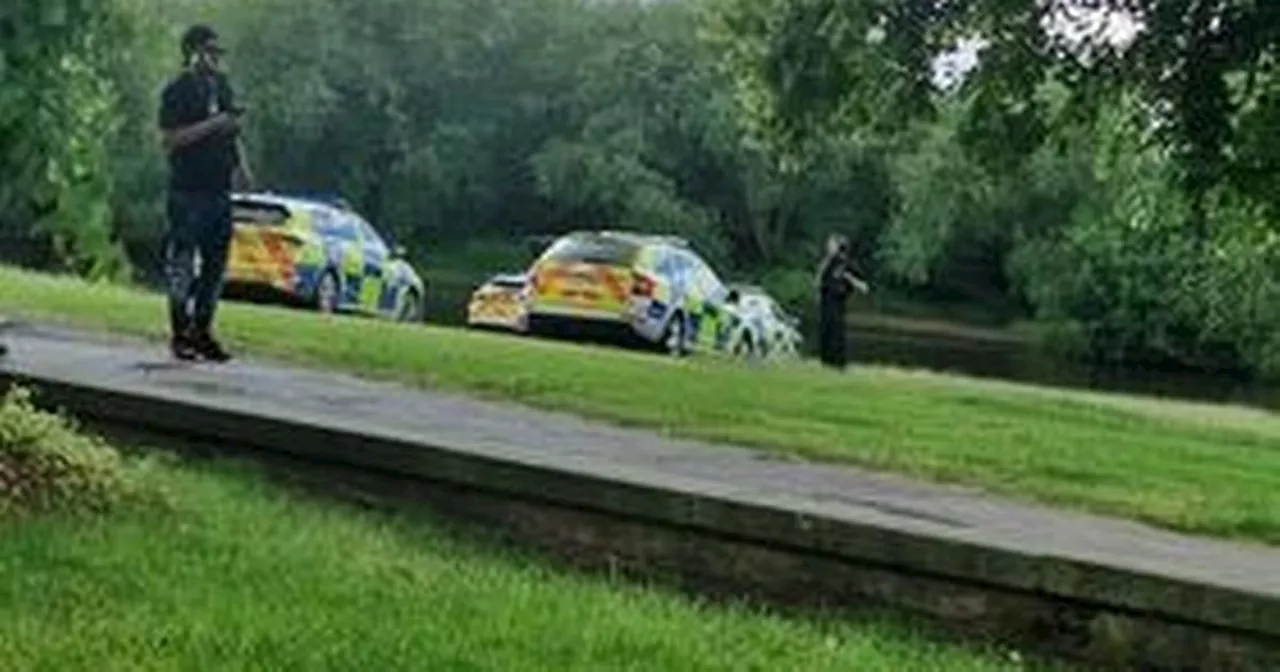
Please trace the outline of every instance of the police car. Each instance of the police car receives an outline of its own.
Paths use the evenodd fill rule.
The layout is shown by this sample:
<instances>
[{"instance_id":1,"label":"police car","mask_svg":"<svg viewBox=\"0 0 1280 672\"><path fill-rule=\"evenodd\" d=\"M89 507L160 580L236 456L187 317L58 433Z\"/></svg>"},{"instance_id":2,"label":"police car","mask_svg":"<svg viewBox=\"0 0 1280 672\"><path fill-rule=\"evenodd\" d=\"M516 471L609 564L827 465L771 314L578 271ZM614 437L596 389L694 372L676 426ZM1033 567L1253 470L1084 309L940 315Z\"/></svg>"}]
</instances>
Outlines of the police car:
<instances>
[{"instance_id":1,"label":"police car","mask_svg":"<svg viewBox=\"0 0 1280 672\"><path fill-rule=\"evenodd\" d=\"M232 194L233 234L229 250L225 293L232 297L268 297L306 306L322 312L344 312L404 321L421 321L427 283L405 258L404 248L389 245L367 220L340 199L305 196L290 196L266 192Z\"/></svg>"}]
</instances>

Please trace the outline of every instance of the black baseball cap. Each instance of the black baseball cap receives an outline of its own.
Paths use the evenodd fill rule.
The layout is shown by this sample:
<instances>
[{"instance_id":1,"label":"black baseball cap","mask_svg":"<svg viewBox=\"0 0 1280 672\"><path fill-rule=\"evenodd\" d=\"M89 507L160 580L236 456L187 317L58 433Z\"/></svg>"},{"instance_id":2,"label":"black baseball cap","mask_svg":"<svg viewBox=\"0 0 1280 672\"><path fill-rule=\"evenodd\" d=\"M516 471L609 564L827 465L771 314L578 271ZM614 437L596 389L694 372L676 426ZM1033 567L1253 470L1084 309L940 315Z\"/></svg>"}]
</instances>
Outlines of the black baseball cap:
<instances>
[{"instance_id":1,"label":"black baseball cap","mask_svg":"<svg viewBox=\"0 0 1280 672\"><path fill-rule=\"evenodd\" d=\"M196 24L189 27L183 34L181 40L181 48L184 54L190 54L203 47L209 43L217 41L219 37L216 31L210 26L203 24ZM225 49L218 45L215 49L218 53L224 53Z\"/></svg>"}]
</instances>

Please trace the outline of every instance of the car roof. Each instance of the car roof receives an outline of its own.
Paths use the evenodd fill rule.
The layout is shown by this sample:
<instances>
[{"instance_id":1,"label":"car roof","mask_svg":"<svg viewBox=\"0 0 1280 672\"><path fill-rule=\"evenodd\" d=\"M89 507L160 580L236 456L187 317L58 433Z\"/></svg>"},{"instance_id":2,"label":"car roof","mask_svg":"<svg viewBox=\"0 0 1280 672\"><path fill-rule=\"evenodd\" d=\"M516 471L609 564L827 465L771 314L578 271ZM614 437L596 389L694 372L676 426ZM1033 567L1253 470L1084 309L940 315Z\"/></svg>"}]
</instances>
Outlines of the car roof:
<instances>
[{"instance_id":1,"label":"car roof","mask_svg":"<svg viewBox=\"0 0 1280 672\"><path fill-rule=\"evenodd\" d=\"M652 234L629 231L602 229L600 230L578 230L567 233L558 238L562 239L576 237L594 237L611 238L639 245L665 244L685 248L689 247L688 241L682 237L668 234Z\"/></svg>"}]
</instances>

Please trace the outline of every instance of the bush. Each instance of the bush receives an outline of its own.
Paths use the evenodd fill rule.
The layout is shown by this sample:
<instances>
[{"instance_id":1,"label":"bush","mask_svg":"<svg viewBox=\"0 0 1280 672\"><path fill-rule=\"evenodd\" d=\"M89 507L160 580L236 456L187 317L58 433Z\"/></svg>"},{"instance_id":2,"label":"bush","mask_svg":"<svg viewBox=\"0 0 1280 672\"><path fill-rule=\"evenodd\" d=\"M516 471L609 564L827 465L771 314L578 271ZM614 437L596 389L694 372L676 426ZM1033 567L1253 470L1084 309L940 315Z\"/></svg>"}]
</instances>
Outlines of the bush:
<instances>
[{"instance_id":1,"label":"bush","mask_svg":"<svg viewBox=\"0 0 1280 672\"><path fill-rule=\"evenodd\" d=\"M1015 250L1008 265L1049 334L1049 344L1058 353L1111 363L1180 367L1270 377L1280 376L1280 270L1280 242L1265 209L1227 187L1209 192L1204 227L1194 226L1192 201L1181 192L1179 169L1166 150L1142 142L1140 128L1127 108L1116 108L1103 116L1099 131L1081 151L1088 150L1092 158L1090 194L1072 207L1069 226L1028 237Z\"/></svg>"},{"instance_id":2,"label":"bush","mask_svg":"<svg viewBox=\"0 0 1280 672\"><path fill-rule=\"evenodd\" d=\"M119 453L100 439L78 432L72 421L60 415L41 411L33 406L29 389L15 386L7 392L0 403L0 519L50 512L78 514L94 514L106 512L144 493L138 475L125 461Z\"/></svg>"}]
</instances>

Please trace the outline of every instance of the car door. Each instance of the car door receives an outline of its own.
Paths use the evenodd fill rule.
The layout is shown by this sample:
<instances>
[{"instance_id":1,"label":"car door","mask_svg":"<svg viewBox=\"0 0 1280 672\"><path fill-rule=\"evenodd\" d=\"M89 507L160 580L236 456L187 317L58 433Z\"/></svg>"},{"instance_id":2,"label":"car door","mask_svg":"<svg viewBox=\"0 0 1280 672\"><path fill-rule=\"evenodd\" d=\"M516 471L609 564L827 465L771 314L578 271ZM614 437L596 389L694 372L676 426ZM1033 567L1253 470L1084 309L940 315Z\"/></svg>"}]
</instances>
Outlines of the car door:
<instances>
[{"instance_id":1,"label":"car door","mask_svg":"<svg viewBox=\"0 0 1280 672\"><path fill-rule=\"evenodd\" d=\"M698 280L696 259L687 250L677 249L671 252L671 263L673 282L673 306L680 308L686 315L691 343L696 335L700 318L703 298Z\"/></svg>"},{"instance_id":2,"label":"car door","mask_svg":"<svg viewBox=\"0 0 1280 672\"><path fill-rule=\"evenodd\" d=\"M357 304L362 285L363 250L357 225L344 212L326 205L313 208L314 228L324 242L326 260L325 266L337 274L341 286L338 307L345 310L350 309Z\"/></svg>"},{"instance_id":3,"label":"car door","mask_svg":"<svg viewBox=\"0 0 1280 672\"><path fill-rule=\"evenodd\" d=\"M654 245L645 248L637 257L634 268L637 278L647 278L651 285L643 288L633 287L631 300L633 317L638 320L638 328L641 333L653 337L660 334L675 306L675 302L679 297L679 290L674 281L675 275L671 254L664 246Z\"/></svg>"},{"instance_id":4,"label":"car door","mask_svg":"<svg viewBox=\"0 0 1280 672\"><path fill-rule=\"evenodd\" d=\"M390 309L387 305L389 296L394 307L394 297L388 286L388 270L391 252L385 242L368 221L358 215L352 214L351 217L359 231L363 260L361 271L362 280L359 301L360 309L369 313L380 313Z\"/></svg>"},{"instance_id":5,"label":"car door","mask_svg":"<svg viewBox=\"0 0 1280 672\"><path fill-rule=\"evenodd\" d=\"M729 337L731 312L725 303L729 291L712 268L702 259L696 255L690 254L694 269L693 278L701 303L699 313L699 323L695 333L695 340L699 346L714 350L725 348Z\"/></svg>"},{"instance_id":6,"label":"car door","mask_svg":"<svg viewBox=\"0 0 1280 672\"><path fill-rule=\"evenodd\" d=\"M689 268L687 262L679 252L666 247L661 247L659 253L657 268L663 282L667 285L665 293L666 304L664 312L660 317L664 322L670 314L677 310L685 308L690 291L688 282Z\"/></svg>"},{"instance_id":7,"label":"car door","mask_svg":"<svg viewBox=\"0 0 1280 672\"><path fill-rule=\"evenodd\" d=\"M691 345L698 345L703 339L706 319L707 287L703 271L703 265L698 257L687 250L682 249L675 252L679 281L683 294L683 306L688 317L689 337Z\"/></svg>"}]
</instances>

